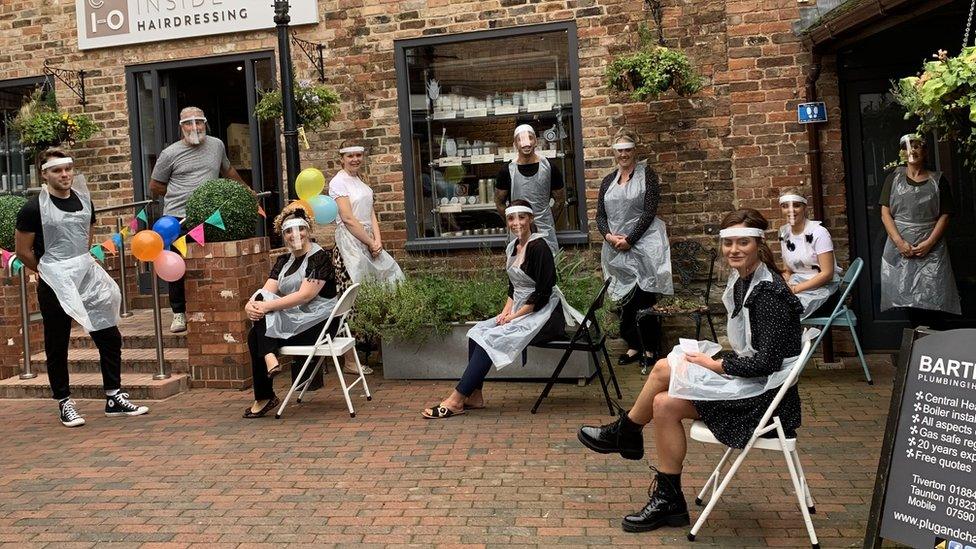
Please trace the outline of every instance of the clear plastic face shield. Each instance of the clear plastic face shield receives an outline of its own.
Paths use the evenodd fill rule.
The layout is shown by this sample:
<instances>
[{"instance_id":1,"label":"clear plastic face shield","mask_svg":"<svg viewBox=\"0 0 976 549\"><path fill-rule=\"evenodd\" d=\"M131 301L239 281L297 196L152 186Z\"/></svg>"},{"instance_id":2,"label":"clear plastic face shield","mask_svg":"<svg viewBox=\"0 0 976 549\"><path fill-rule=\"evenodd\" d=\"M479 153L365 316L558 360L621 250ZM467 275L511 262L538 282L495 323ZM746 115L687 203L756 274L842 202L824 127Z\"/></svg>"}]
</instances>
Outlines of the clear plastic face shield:
<instances>
[{"instance_id":1,"label":"clear plastic face shield","mask_svg":"<svg viewBox=\"0 0 976 549\"><path fill-rule=\"evenodd\" d=\"M207 135L207 120L201 112L186 114L180 120L180 127L183 139L192 145L199 145L204 141Z\"/></svg>"},{"instance_id":2,"label":"clear plastic face shield","mask_svg":"<svg viewBox=\"0 0 976 549\"><path fill-rule=\"evenodd\" d=\"M786 194L779 197L779 202L781 210L790 226L795 226L800 221L805 221L807 200L801 196L793 194Z\"/></svg>"},{"instance_id":3,"label":"clear plastic face shield","mask_svg":"<svg viewBox=\"0 0 976 549\"><path fill-rule=\"evenodd\" d=\"M522 124L515 129L514 136L514 146L524 155L529 155L533 153L536 147L537 141L537 137L534 128L527 124Z\"/></svg>"},{"instance_id":4,"label":"clear plastic face shield","mask_svg":"<svg viewBox=\"0 0 976 549\"><path fill-rule=\"evenodd\" d=\"M615 158L619 166L623 168L629 168L636 162L635 150L636 144L633 142L626 139L622 139L612 145Z\"/></svg>"},{"instance_id":5,"label":"clear plastic face shield","mask_svg":"<svg viewBox=\"0 0 976 549\"><path fill-rule=\"evenodd\" d=\"M41 169L41 176L45 183L59 190L64 190L70 187L74 177L73 166L73 159L69 157L63 158L51 158L42 164Z\"/></svg>"},{"instance_id":6,"label":"clear plastic face shield","mask_svg":"<svg viewBox=\"0 0 976 549\"><path fill-rule=\"evenodd\" d=\"M508 207L505 211L507 224L510 232L517 237L530 228L534 218L534 214L531 208L524 206L517 205Z\"/></svg>"},{"instance_id":7,"label":"clear plastic face shield","mask_svg":"<svg viewBox=\"0 0 976 549\"><path fill-rule=\"evenodd\" d=\"M899 142L901 147L904 151L906 160L909 164L924 161L926 149L926 143L921 137L915 134L906 134L900 138Z\"/></svg>"},{"instance_id":8,"label":"clear plastic face shield","mask_svg":"<svg viewBox=\"0 0 976 549\"><path fill-rule=\"evenodd\" d=\"M303 219L297 218L293 218L285 221L282 226L282 232L283 240L286 246L290 251L295 252L303 250L309 241L309 227L308 222Z\"/></svg>"},{"instance_id":9,"label":"clear plastic face shield","mask_svg":"<svg viewBox=\"0 0 976 549\"><path fill-rule=\"evenodd\" d=\"M365 153L365 147L361 146L350 146L339 149L340 159L340 163L343 169L350 173L355 174L361 169L364 161Z\"/></svg>"},{"instance_id":10,"label":"clear plastic face shield","mask_svg":"<svg viewBox=\"0 0 976 549\"><path fill-rule=\"evenodd\" d=\"M749 266L759 261L759 244L765 235L761 229L748 227L741 224L721 230L719 234L722 252L730 267L738 269Z\"/></svg>"}]
</instances>

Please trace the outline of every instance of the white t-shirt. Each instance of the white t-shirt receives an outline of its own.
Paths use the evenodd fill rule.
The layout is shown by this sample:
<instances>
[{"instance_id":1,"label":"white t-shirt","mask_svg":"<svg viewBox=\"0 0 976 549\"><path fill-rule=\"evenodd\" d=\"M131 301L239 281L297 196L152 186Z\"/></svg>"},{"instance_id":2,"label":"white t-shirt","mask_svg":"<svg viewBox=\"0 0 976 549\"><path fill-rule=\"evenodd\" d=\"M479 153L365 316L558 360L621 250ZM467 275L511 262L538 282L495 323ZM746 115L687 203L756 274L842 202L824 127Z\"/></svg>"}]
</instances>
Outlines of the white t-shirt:
<instances>
[{"instance_id":1,"label":"white t-shirt","mask_svg":"<svg viewBox=\"0 0 976 549\"><path fill-rule=\"evenodd\" d=\"M834 248L830 234L818 221L807 220L804 229L800 235L793 234L789 224L781 226L779 232L781 243L781 252L785 266L790 272L807 274L819 272L819 266L818 255L823 253L832 252Z\"/></svg>"},{"instance_id":2,"label":"white t-shirt","mask_svg":"<svg viewBox=\"0 0 976 549\"><path fill-rule=\"evenodd\" d=\"M328 195L334 199L345 197L350 200L353 214L363 225L372 225L374 195L370 187L363 182L358 176L352 176L344 170L340 169L330 181L328 187ZM341 216L336 216L336 223L342 226Z\"/></svg>"}]
</instances>

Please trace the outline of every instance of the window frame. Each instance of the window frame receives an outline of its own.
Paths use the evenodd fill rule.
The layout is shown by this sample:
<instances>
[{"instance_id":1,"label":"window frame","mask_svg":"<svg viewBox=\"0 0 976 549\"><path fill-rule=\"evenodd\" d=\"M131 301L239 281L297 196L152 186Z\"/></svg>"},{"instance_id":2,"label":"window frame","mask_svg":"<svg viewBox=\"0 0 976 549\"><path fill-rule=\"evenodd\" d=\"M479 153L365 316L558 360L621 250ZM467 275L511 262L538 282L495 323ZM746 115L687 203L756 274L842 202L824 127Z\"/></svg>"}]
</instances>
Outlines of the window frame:
<instances>
[{"instance_id":1,"label":"window frame","mask_svg":"<svg viewBox=\"0 0 976 549\"><path fill-rule=\"evenodd\" d=\"M44 90L44 94L55 94L55 82L54 78L47 74L42 75L0 80L0 89L31 87L42 87ZM23 193L32 188L30 178L33 171L32 166L36 165L35 162L35 156L38 151L33 151L30 157L29 167L25 175L25 180L23 183L23 188L14 188L13 181L8 181L7 188L0 187L0 194L18 194ZM5 135L0 135L0 140L4 140Z\"/></svg>"},{"instance_id":2,"label":"window frame","mask_svg":"<svg viewBox=\"0 0 976 549\"><path fill-rule=\"evenodd\" d=\"M401 169L404 179L404 208L407 237L404 250L411 252L489 248L503 248L507 242L507 235L480 235L476 237L423 237L418 234L418 206L414 197L417 183L413 167L413 123L409 100L410 95L407 59L407 50L420 47L563 31L567 33L568 65L572 107L574 144L573 161L575 180L565 182L566 186L575 185L577 218L579 229L558 231L558 237L560 245L584 244L589 242L586 202L582 131L582 119L580 115L579 66L577 27L575 21L560 22L512 27L445 35L439 35L394 41L398 102L398 118L400 131Z\"/></svg>"}]
</instances>

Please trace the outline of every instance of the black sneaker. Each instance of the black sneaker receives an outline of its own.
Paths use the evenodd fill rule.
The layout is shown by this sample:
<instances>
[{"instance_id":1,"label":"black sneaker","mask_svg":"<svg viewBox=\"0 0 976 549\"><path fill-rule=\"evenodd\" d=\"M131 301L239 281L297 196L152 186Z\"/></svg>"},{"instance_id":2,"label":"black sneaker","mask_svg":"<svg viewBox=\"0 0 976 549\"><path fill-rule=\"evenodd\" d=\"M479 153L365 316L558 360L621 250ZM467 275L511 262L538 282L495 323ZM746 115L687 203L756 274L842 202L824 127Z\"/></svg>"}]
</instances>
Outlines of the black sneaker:
<instances>
[{"instance_id":1,"label":"black sneaker","mask_svg":"<svg viewBox=\"0 0 976 549\"><path fill-rule=\"evenodd\" d=\"M120 392L112 396L106 396L105 416L109 417L137 416L145 414L149 412L148 406L138 406L128 400L129 394Z\"/></svg>"},{"instance_id":2,"label":"black sneaker","mask_svg":"<svg viewBox=\"0 0 976 549\"><path fill-rule=\"evenodd\" d=\"M75 407L75 402L69 398L64 399L59 401L59 414L61 423L67 427L75 427L85 425L85 420L80 414Z\"/></svg>"}]
</instances>

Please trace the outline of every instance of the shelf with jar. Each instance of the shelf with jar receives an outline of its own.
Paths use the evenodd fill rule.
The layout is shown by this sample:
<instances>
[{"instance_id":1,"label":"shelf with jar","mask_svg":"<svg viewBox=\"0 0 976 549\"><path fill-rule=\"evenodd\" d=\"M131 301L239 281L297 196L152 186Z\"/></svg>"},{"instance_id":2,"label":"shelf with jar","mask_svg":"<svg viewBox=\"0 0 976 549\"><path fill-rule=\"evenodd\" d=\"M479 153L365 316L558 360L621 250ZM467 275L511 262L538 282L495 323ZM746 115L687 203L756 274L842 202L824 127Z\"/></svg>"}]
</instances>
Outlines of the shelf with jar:
<instances>
[{"instance_id":1,"label":"shelf with jar","mask_svg":"<svg viewBox=\"0 0 976 549\"><path fill-rule=\"evenodd\" d=\"M506 152L503 154L481 154L466 156L448 156L437 158L432 161L431 165L435 167L445 167L467 165L506 163L515 159L517 153L511 152ZM537 154L541 157L549 159L560 159L572 156L566 153L560 152L554 149L547 149L545 150L537 150Z\"/></svg>"}]
</instances>

